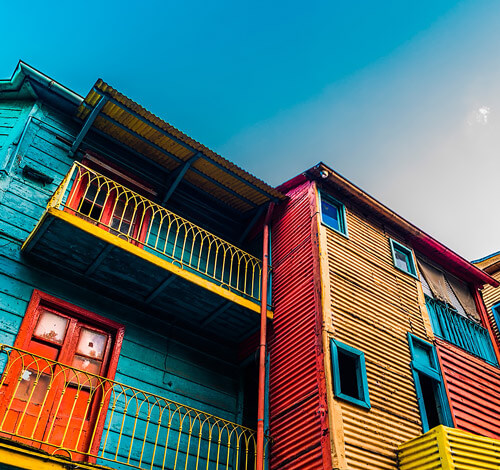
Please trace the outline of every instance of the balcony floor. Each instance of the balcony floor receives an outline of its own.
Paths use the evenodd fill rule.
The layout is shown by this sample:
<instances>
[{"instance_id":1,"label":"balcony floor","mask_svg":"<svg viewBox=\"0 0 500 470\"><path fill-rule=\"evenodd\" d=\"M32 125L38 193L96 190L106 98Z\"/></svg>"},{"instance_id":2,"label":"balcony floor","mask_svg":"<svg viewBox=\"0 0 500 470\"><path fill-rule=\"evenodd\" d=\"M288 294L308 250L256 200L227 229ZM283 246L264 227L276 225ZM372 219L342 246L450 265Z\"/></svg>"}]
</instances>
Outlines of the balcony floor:
<instances>
[{"instance_id":1,"label":"balcony floor","mask_svg":"<svg viewBox=\"0 0 500 470\"><path fill-rule=\"evenodd\" d=\"M54 208L49 208L23 246L23 252L29 254L30 258L54 269L72 273L78 278L107 289L112 293L121 295L136 302L204 330L218 335L230 333L233 340L241 340L258 327L260 308L258 304L221 286L122 239L70 213ZM268 310L268 317L272 319L272 313Z\"/></svg>"}]
</instances>

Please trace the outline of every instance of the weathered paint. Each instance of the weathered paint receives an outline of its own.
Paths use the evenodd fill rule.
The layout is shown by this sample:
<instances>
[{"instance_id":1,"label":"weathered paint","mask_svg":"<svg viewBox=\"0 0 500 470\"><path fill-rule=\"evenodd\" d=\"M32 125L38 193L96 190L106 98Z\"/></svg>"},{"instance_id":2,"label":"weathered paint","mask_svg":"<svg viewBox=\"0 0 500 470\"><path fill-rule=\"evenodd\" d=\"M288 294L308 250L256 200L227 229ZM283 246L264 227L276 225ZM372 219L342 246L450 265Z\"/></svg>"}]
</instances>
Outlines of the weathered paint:
<instances>
[{"instance_id":1,"label":"weathered paint","mask_svg":"<svg viewBox=\"0 0 500 470\"><path fill-rule=\"evenodd\" d=\"M437 426L423 435L401 445L398 450L399 466L400 470L494 470L500 469L500 441L479 436L459 430L442 426Z\"/></svg>"},{"instance_id":2,"label":"weathered paint","mask_svg":"<svg viewBox=\"0 0 500 470\"><path fill-rule=\"evenodd\" d=\"M397 469L396 450L397 446L421 433L421 424L414 384L410 368L411 358L407 338L407 331L428 341L426 323L419 292L420 286L415 278L394 268L389 239L394 238L406 245L405 240L400 238L377 221L357 212L356 208L347 203L347 222L349 239L322 225L321 229L325 234L327 245L330 290L329 305L325 307L331 312L328 335L365 353L371 409L367 410L334 397L330 388L331 400L336 406L331 414L338 415L331 434L342 436L337 445L341 452L344 445L347 468L365 470ZM343 202L340 195L332 194L338 201Z\"/></svg>"},{"instance_id":3,"label":"weathered paint","mask_svg":"<svg viewBox=\"0 0 500 470\"><path fill-rule=\"evenodd\" d=\"M271 459L271 469L285 468L290 469L331 469L328 440L328 431L324 425L327 411L321 402L320 391L325 388L320 375L323 371L323 360L321 348L321 330L318 324L319 316L319 295L314 282L315 270L314 250L317 250L317 240L313 239L311 225L314 221L314 193L312 183L306 183L288 192L290 200L286 205L278 208L272 230L274 319L272 337L270 341L270 429L273 440Z\"/></svg>"},{"instance_id":4,"label":"weathered paint","mask_svg":"<svg viewBox=\"0 0 500 470\"><path fill-rule=\"evenodd\" d=\"M139 309L124 298L111 297L104 289L98 290L85 286L74 277L57 275L55 270L47 269L41 260L37 262L21 253L21 246L42 216L49 199L73 162L67 155L69 146L60 139L61 135L75 136L79 129L70 118L38 102L39 107L28 128L18 153L18 158L1 181L0 230L0 343L13 345L33 291L37 289L125 325L125 334L115 380L159 395L232 421L241 421L241 393L239 387L242 371L237 362L236 338L228 338L227 343L212 335L197 333L163 315L149 305ZM22 169L26 164L55 179L53 183L44 186L23 176ZM18 126L9 126L8 141L13 143L26 120ZM175 298L160 299L166 307L175 302ZM68 242L78 251L78 236ZM32 109L33 101L22 103L23 109ZM215 327L225 326L218 317L213 323ZM213 311L200 311L200 316L208 317ZM92 233L94 244L101 243L101 239ZM160 284L164 278L157 278L150 288ZM126 285L125 272L120 282ZM117 437L111 433L109 444ZM57 128L58 132L50 132L51 128Z\"/></svg>"},{"instance_id":5,"label":"weathered paint","mask_svg":"<svg viewBox=\"0 0 500 470\"><path fill-rule=\"evenodd\" d=\"M483 436L500 439L500 369L442 340L436 339L436 347L440 360L449 398L451 410L455 424L460 429Z\"/></svg>"}]
</instances>

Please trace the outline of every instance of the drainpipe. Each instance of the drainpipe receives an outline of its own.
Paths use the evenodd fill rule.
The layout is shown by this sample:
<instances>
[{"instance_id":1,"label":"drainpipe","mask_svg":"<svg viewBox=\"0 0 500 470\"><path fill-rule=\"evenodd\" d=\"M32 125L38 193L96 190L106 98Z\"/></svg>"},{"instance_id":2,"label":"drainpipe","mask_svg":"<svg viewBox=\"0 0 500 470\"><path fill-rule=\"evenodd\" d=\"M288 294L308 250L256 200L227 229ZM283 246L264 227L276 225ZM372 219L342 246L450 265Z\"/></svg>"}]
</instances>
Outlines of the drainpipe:
<instances>
[{"instance_id":1,"label":"drainpipe","mask_svg":"<svg viewBox=\"0 0 500 470\"><path fill-rule=\"evenodd\" d=\"M265 401L266 363L267 306L268 296L268 278L269 256L269 228L272 215L274 208L274 203L270 203L265 219L263 229L263 254L262 277L261 302L261 321L259 351L259 379L258 398L257 421L257 436L256 459L256 470L264 470L264 423Z\"/></svg>"}]
</instances>

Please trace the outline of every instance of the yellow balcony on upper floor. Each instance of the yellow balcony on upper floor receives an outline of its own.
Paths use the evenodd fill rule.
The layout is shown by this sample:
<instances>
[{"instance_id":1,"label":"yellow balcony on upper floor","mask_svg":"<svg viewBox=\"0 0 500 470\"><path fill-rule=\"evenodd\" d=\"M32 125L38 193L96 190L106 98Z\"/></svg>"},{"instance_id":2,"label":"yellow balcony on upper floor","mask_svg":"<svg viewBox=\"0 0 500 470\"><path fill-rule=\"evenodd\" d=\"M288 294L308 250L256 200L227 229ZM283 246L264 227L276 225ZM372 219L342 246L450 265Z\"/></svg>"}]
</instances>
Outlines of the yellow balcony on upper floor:
<instances>
[{"instance_id":1,"label":"yellow balcony on upper floor","mask_svg":"<svg viewBox=\"0 0 500 470\"><path fill-rule=\"evenodd\" d=\"M79 163L75 163L53 194L42 217L21 249L32 258L71 275L83 277L99 289L120 294L202 327L227 326L236 340L256 328L259 309L262 274L261 260L117 182Z\"/></svg>"},{"instance_id":2,"label":"yellow balcony on upper floor","mask_svg":"<svg viewBox=\"0 0 500 470\"><path fill-rule=\"evenodd\" d=\"M469 433L464 431L439 425L426 433L399 446L398 451L399 470L500 470L500 441L498 440Z\"/></svg>"}]
</instances>

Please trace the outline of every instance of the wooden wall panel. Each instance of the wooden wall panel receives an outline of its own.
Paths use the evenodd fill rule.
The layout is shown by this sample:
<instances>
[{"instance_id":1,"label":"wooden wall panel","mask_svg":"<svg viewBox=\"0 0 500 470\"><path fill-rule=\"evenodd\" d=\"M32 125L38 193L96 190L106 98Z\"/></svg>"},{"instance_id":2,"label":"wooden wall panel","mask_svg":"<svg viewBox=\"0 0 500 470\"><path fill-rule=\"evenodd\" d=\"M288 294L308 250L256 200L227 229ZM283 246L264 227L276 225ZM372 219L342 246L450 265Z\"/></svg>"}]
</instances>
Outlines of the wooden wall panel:
<instances>
[{"instance_id":1,"label":"wooden wall panel","mask_svg":"<svg viewBox=\"0 0 500 470\"><path fill-rule=\"evenodd\" d=\"M442 340L436 339L436 345L446 383L453 417L457 427L462 430L488 437L500 439L500 369Z\"/></svg>"},{"instance_id":2,"label":"wooden wall panel","mask_svg":"<svg viewBox=\"0 0 500 470\"><path fill-rule=\"evenodd\" d=\"M399 445L421 434L422 430L415 389L410 367L411 357L407 337L407 331L428 340L418 295L418 281L394 268L389 239L394 237L375 221L368 219L352 210L347 206L348 239L325 226L320 229L326 231L329 273L331 325L329 335L342 342L360 350L365 354L371 409L367 410L338 399L341 406L346 458L348 469L397 470L396 450ZM405 245L405 240L395 239Z\"/></svg>"},{"instance_id":3,"label":"wooden wall panel","mask_svg":"<svg viewBox=\"0 0 500 470\"><path fill-rule=\"evenodd\" d=\"M21 255L20 247L43 213L49 199L73 162L67 155L68 147L53 134L33 120L11 174L3 178L2 193L0 204L0 343L13 345L33 289L38 289L126 325L125 336L116 376L117 380L233 421L241 420L242 409L240 374L236 365L237 351L207 337L202 337L153 317L148 312L135 309L123 303L112 301L73 282L53 276L32 263L27 257ZM22 176L22 167L29 165L54 178L54 183L44 185L30 180ZM38 112L37 116L62 130L72 129L73 123L61 120L59 116L47 108Z\"/></svg>"}]
</instances>

